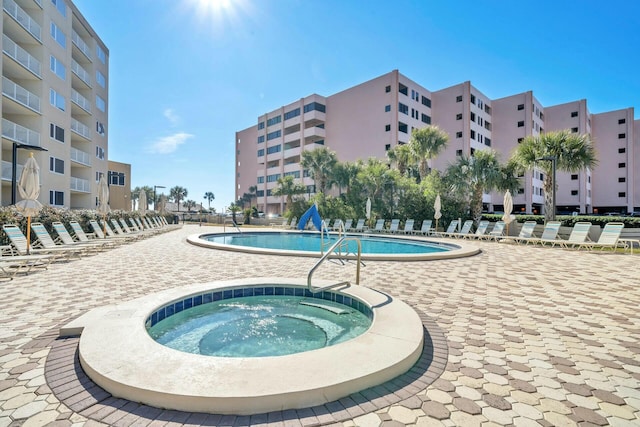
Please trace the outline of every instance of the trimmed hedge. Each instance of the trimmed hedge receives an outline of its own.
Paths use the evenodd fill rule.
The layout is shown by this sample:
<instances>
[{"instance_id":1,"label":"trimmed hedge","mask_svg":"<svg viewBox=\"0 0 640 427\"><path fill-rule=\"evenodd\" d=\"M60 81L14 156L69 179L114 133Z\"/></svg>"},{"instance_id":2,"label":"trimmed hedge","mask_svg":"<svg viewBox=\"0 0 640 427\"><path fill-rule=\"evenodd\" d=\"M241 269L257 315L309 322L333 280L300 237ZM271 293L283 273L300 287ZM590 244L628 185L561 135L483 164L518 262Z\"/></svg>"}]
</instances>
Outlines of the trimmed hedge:
<instances>
[{"instance_id":1,"label":"trimmed hedge","mask_svg":"<svg viewBox=\"0 0 640 427\"><path fill-rule=\"evenodd\" d=\"M640 228L640 217L608 216L598 216L580 215L576 216L566 215L556 215L556 220L561 222L561 226L573 227L576 222L590 222L594 225L603 226L610 222L621 222L625 224L625 228ZM526 221L535 221L539 224L544 224L544 215L515 215L517 223L523 223ZM502 219L502 214L483 214L482 218L494 222Z\"/></svg>"}]
</instances>

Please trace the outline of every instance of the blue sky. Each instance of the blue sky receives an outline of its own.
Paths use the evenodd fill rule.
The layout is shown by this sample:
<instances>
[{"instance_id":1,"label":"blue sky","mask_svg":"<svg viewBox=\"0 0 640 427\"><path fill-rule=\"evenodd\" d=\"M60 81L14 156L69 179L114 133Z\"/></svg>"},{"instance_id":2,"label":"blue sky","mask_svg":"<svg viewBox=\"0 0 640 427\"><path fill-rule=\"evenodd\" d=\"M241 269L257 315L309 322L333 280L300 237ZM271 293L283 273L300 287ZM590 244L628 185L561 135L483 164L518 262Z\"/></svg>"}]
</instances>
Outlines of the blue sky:
<instances>
[{"instance_id":1,"label":"blue sky","mask_svg":"<svg viewBox=\"0 0 640 427\"><path fill-rule=\"evenodd\" d=\"M431 90L438 90L467 80L492 99L530 90L546 106L587 98L589 110L595 113L635 106L637 120L640 116L640 2L628 0L598 1L496 1L252 0L77 0L73 1L106 44L110 53L109 140L109 159L132 164L132 187L146 185L183 186L189 191L187 198L204 203L204 192L212 191L217 199L211 204L219 210L234 200L234 132L255 124L258 116L309 94L330 95L395 69Z\"/></svg>"}]
</instances>

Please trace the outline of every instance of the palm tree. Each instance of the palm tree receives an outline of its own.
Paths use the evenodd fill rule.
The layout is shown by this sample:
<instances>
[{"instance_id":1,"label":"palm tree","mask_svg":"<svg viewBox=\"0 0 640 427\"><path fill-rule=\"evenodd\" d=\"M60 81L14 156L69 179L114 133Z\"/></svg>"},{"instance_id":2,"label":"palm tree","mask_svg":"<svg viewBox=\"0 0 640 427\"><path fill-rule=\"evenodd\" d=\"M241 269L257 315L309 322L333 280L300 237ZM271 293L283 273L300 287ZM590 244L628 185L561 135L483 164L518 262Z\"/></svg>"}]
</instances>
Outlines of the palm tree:
<instances>
[{"instance_id":1,"label":"palm tree","mask_svg":"<svg viewBox=\"0 0 640 427\"><path fill-rule=\"evenodd\" d=\"M448 134L440 129L436 126L428 126L418 129L413 129L409 143L410 148L418 164L420 180L422 180L428 175L429 171L428 161L436 157L440 152L448 144Z\"/></svg>"},{"instance_id":2,"label":"palm tree","mask_svg":"<svg viewBox=\"0 0 640 427\"><path fill-rule=\"evenodd\" d=\"M184 205L187 210L191 210L191 209L196 207L197 203L195 201L191 200L186 200L184 203Z\"/></svg>"},{"instance_id":3,"label":"palm tree","mask_svg":"<svg viewBox=\"0 0 640 427\"><path fill-rule=\"evenodd\" d=\"M303 194L307 191L306 187L302 184L295 182L293 176L289 175L277 179L277 186L273 189L271 194L274 196L286 196L286 204L288 208L292 206L293 200L293 195Z\"/></svg>"},{"instance_id":4,"label":"palm tree","mask_svg":"<svg viewBox=\"0 0 640 427\"><path fill-rule=\"evenodd\" d=\"M330 181L330 177L337 162L336 153L325 147L321 147L313 150L307 150L302 152L301 165L304 169L308 170L316 185L317 192L324 194Z\"/></svg>"},{"instance_id":5,"label":"palm tree","mask_svg":"<svg viewBox=\"0 0 640 427\"><path fill-rule=\"evenodd\" d=\"M132 207L133 210L136 210L137 203L139 198L140 188L141 187L137 186L131 191L131 201L133 206Z\"/></svg>"},{"instance_id":6,"label":"palm tree","mask_svg":"<svg viewBox=\"0 0 640 427\"><path fill-rule=\"evenodd\" d=\"M252 200L257 198L257 186L250 186L248 189L249 200L250 208L252 207Z\"/></svg>"},{"instance_id":7,"label":"palm tree","mask_svg":"<svg viewBox=\"0 0 640 427\"><path fill-rule=\"evenodd\" d=\"M180 201L185 199L186 198L188 194L188 190L185 188L180 186L176 186L170 189L169 197L173 200L173 201L177 203L178 213L180 210Z\"/></svg>"},{"instance_id":8,"label":"palm tree","mask_svg":"<svg viewBox=\"0 0 640 427\"><path fill-rule=\"evenodd\" d=\"M412 146L407 144L401 144L387 151L387 157L391 163L395 163L396 166L401 175L405 176L409 170L414 164L415 157L412 150Z\"/></svg>"},{"instance_id":9,"label":"palm tree","mask_svg":"<svg viewBox=\"0 0 640 427\"><path fill-rule=\"evenodd\" d=\"M236 214L241 211L242 211L242 207L236 202L235 203L231 203L228 209L232 214L232 219L234 224L237 224L236 218Z\"/></svg>"},{"instance_id":10,"label":"palm tree","mask_svg":"<svg viewBox=\"0 0 640 427\"><path fill-rule=\"evenodd\" d=\"M494 150L479 150L469 157L464 156L458 158L457 162L449 167L446 172L446 180L450 184L452 191L468 202L473 220L478 223L482 215L482 200L483 194L495 190L504 191L508 190L515 191L519 184L512 169L501 165Z\"/></svg>"},{"instance_id":11,"label":"palm tree","mask_svg":"<svg viewBox=\"0 0 640 427\"><path fill-rule=\"evenodd\" d=\"M532 170L534 167L544 172L543 186L545 198L545 222L552 218L553 202L552 162L540 160L555 158L556 170L570 172L575 172L587 168L593 168L597 163L597 157L591 140L588 135L571 133L567 130L553 132L548 132L538 136L528 136L518 145L511 159L516 165L525 170Z\"/></svg>"},{"instance_id":12,"label":"palm tree","mask_svg":"<svg viewBox=\"0 0 640 427\"><path fill-rule=\"evenodd\" d=\"M210 207L212 201L215 200L215 196L213 192L205 192L204 197L204 199L208 201L208 208L210 211L211 207L211 205Z\"/></svg>"}]
</instances>

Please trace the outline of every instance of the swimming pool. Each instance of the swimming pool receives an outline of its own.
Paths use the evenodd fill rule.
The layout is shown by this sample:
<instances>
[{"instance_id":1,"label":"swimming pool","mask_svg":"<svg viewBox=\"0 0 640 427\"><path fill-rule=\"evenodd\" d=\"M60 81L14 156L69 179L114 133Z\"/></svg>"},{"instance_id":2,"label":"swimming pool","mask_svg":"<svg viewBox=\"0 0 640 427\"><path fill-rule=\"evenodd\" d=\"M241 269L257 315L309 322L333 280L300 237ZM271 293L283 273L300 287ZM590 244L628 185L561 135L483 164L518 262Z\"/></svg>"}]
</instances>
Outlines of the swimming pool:
<instances>
[{"instance_id":1,"label":"swimming pool","mask_svg":"<svg viewBox=\"0 0 640 427\"><path fill-rule=\"evenodd\" d=\"M320 247L328 248L339 238L335 232L323 237L318 232L282 231L253 231L249 232L213 233L188 236L187 241L193 244L210 248L251 253L304 256L316 257L321 253ZM360 240L362 247L362 260L422 260L454 258L478 254L480 249L466 243L462 244L445 241L429 240L413 236L385 236L365 234L348 234L349 237L355 237ZM355 258L357 243L352 240L346 242L341 252L349 258Z\"/></svg>"}]
</instances>

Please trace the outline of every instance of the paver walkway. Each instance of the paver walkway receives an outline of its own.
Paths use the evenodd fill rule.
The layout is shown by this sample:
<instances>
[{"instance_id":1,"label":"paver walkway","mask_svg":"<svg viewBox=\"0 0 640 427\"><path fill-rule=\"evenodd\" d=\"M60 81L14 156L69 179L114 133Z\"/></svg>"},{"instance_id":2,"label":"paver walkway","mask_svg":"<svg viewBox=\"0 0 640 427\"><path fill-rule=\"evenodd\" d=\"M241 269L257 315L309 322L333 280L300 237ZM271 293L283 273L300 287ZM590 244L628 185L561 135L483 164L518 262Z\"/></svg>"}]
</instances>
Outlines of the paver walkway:
<instances>
[{"instance_id":1,"label":"paver walkway","mask_svg":"<svg viewBox=\"0 0 640 427\"><path fill-rule=\"evenodd\" d=\"M580 252L493 243L476 242L484 253L465 259L407 263L370 261L362 271L362 283L405 300L436 321L446 336L449 352L445 373L433 384L401 402L337 424L347 426L448 426L533 425L552 426L588 425L640 426L640 256ZM188 234L215 230L209 227L187 226L181 229L69 263L52 265L48 270L0 284L0 426L75 425L99 425L63 405L45 382L44 369L56 327L94 307L126 300L171 287L223 279L260 276L303 277L315 260L216 251L189 245L184 240ZM143 424L158 426L196 425L207 417L196 415L185 419L149 418ZM350 278L356 268L327 264L315 275L325 278ZM221 417L216 425L242 425L240 418ZM265 425L282 426L296 424L282 420L265 420ZM121 425L126 425L126 412L121 413Z\"/></svg>"}]
</instances>

